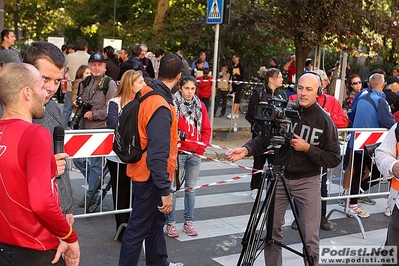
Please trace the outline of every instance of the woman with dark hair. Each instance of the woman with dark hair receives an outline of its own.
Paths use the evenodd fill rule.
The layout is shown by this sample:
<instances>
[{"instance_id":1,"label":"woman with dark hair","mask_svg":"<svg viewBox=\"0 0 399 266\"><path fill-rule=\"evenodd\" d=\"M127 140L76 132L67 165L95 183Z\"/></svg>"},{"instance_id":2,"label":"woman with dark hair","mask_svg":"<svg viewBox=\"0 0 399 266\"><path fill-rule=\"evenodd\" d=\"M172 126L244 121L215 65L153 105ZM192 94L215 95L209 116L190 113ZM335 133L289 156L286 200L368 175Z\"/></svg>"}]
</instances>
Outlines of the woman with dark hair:
<instances>
[{"instance_id":1,"label":"woman with dark hair","mask_svg":"<svg viewBox=\"0 0 399 266\"><path fill-rule=\"evenodd\" d=\"M362 87L362 82L360 76L357 74L353 74L349 76L346 85L347 91L347 96L344 102L343 108L347 110L349 110L356 95L361 91Z\"/></svg>"},{"instance_id":2,"label":"woman with dark hair","mask_svg":"<svg viewBox=\"0 0 399 266\"><path fill-rule=\"evenodd\" d=\"M114 54L115 51L113 47L109 46L105 46L107 47L104 47L102 53L105 59L106 63L106 70L105 74L110 77L116 81L118 80L120 69L118 56Z\"/></svg>"},{"instance_id":3,"label":"woman with dark hair","mask_svg":"<svg viewBox=\"0 0 399 266\"><path fill-rule=\"evenodd\" d=\"M286 92L282 87L283 81L282 73L279 69L275 68L269 68L264 76L265 85L261 86L257 86L254 90L252 95L249 101L248 107L248 111L245 117L247 121L251 124L251 130L253 139L260 134L262 134L262 130L265 130L264 125L264 121L257 120L255 116L257 107L259 102L268 102L268 98L273 96L282 99L287 99ZM273 154L263 154L258 156L253 156L254 160L253 165L253 169L257 169L261 170L263 168L267 158L268 163L274 163L273 161L274 157ZM250 186L251 190L251 198L256 199L259 187L261 183L261 173L257 173L252 175ZM254 173L257 170L253 170Z\"/></svg>"},{"instance_id":4,"label":"woman with dark hair","mask_svg":"<svg viewBox=\"0 0 399 266\"><path fill-rule=\"evenodd\" d=\"M179 89L174 95L174 103L176 110L176 118L178 123L178 127L180 131L185 133L187 141L181 140L180 144L178 160L179 167L178 176L174 178L174 181L171 186L171 195L173 202L172 211L167 216L167 224L165 233L169 237L175 238L179 236L176 226L175 217L176 193L179 188L176 185L177 180L184 180L184 187L188 190L184 190L184 219L183 232L190 236L195 236L199 233L193 228L195 197L195 189L187 189L195 187L200 172L201 158L197 155L201 155L205 152L206 146L198 144L197 142L208 144L210 140L211 132L211 127L206 107L195 94L198 87L196 80L193 76L185 76L181 79ZM181 151L187 151L187 154Z\"/></svg>"}]
</instances>

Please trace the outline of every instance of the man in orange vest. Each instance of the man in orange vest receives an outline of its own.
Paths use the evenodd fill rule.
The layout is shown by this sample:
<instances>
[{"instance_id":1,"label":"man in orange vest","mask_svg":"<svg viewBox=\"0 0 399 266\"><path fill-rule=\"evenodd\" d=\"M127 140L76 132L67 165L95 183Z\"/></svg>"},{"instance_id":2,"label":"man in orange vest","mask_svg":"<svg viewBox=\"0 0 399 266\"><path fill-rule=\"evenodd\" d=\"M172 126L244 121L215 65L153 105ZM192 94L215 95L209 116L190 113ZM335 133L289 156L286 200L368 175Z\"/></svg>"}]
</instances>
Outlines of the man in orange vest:
<instances>
[{"instance_id":1,"label":"man in orange vest","mask_svg":"<svg viewBox=\"0 0 399 266\"><path fill-rule=\"evenodd\" d=\"M167 266L181 266L181 263L169 263L163 229L166 222L166 214L172 211L172 202L169 191L175 170L178 151L177 146L178 138L177 133L178 129L171 91L181 77L182 61L176 54L167 54L161 59L158 76L158 80L153 80L150 87L146 86L140 91L141 97L152 90L156 90L160 95L156 94L141 102L138 117L138 123L141 148L145 150L140 161L127 165L127 174L132 180L132 192L134 196L134 202L132 208L132 213L122 240L119 266L126 266L137 265L140 255L143 241L145 240L146 265Z\"/></svg>"}]
</instances>

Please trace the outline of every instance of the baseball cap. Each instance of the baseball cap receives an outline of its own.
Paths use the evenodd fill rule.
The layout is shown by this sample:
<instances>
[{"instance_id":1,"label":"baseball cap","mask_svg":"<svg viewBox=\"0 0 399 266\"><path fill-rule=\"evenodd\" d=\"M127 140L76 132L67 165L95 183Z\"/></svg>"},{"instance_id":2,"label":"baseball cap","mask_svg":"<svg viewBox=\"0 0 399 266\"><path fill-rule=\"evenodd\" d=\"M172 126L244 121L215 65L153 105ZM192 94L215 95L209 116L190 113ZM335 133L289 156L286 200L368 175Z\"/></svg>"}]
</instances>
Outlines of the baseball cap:
<instances>
[{"instance_id":1,"label":"baseball cap","mask_svg":"<svg viewBox=\"0 0 399 266\"><path fill-rule=\"evenodd\" d=\"M320 69L319 69L312 71L320 76L322 80L327 80L328 82L328 77L326 73L324 73L326 72Z\"/></svg>"},{"instance_id":2,"label":"baseball cap","mask_svg":"<svg viewBox=\"0 0 399 266\"><path fill-rule=\"evenodd\" d=\"M391 77L388 77L386 81L387 83L387 85L389 85L396 82L397 83L399 83L399 79L398 78L394 76L389 76Z\"/></svg>"},{"instance_id":3,"label":"baseball cap","mask_svg":"<svg viewBox=\"0 0 399 266\"><path fill-rule=\"evenodd\" d=\"M88 61L89 63L92 62L105 62L104 56L100 53L95 53L91 54Z\"/></svg>"}]
</instances>

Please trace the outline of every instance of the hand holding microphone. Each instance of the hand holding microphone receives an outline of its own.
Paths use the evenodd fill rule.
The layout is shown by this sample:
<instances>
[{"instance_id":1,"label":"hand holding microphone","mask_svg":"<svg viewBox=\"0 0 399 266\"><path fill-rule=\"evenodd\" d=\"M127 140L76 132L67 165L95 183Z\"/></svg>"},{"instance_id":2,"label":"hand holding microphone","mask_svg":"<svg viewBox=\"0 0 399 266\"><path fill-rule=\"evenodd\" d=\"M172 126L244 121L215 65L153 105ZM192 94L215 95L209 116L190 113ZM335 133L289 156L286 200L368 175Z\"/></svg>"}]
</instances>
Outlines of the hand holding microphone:
<instances>
[{"instance_id":1,"label":"hand holding microphone","mask_svg":"<svg viewBox=\"0 0 399 266\"><path fill-rule=\"evenodd\" d=\"M57 167L57 172L58 174L57 179L61 178L61 175L65 172L66 162L65 160L69 155L64 152L64 140L65 132L63 127L59 126L58 126L54 128L53 135L53 149L55 156Z\"/></svg>"}]
</instances>

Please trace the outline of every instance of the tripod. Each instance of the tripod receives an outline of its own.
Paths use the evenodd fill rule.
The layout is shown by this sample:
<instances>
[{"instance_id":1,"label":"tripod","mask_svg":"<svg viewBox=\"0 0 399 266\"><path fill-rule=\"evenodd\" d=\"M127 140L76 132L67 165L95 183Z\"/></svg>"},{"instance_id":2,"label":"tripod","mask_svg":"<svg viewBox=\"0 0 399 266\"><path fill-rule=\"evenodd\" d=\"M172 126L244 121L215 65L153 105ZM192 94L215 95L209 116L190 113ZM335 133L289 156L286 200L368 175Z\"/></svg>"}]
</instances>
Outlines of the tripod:
<instances>
[{"instance_id":1,"label":"tripod","mask_svg":"<svg viewBox=\"0 0 399 266\"><path fill-rule=\"evenodd\" d=\"M298 222L298 217L297 212L293 211L294 217L298 224L298 230L303 247L304 253L301 253L296 250L289 247L280 242L276 241L272 238L273 221L274 217L275 196L277 184L280 179L282 181L292 210L294 209L294 204L284 176L284 167L277 165L271 165L268 170L262 173L262 178L260 187L252 209L250 217L241 243L243 246L237 266L252 266L254 262L261 253L264 248L274 244L282 247L302 257L312 266L314 265L313 257L309 254L301 228ZM265 199L262 204L261 200L264 187L266 182L267 182ZM275 149L275 162L279 154L279 149ZM264 229L266 226L266 236L264 233Z\"/></svg>"}]
</instances>

